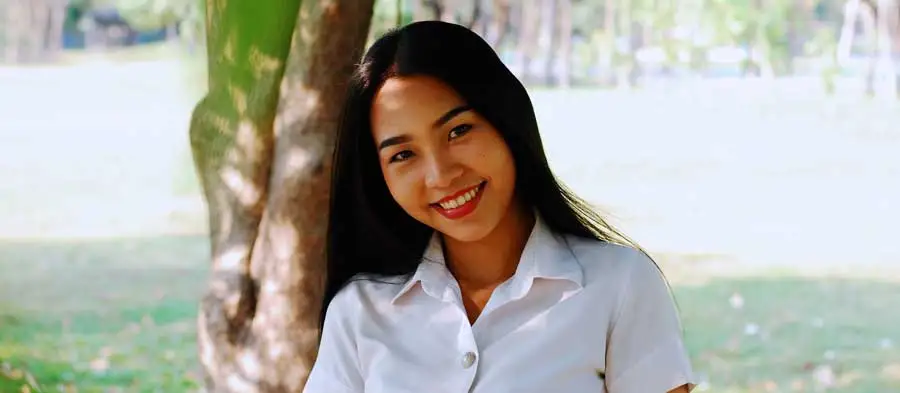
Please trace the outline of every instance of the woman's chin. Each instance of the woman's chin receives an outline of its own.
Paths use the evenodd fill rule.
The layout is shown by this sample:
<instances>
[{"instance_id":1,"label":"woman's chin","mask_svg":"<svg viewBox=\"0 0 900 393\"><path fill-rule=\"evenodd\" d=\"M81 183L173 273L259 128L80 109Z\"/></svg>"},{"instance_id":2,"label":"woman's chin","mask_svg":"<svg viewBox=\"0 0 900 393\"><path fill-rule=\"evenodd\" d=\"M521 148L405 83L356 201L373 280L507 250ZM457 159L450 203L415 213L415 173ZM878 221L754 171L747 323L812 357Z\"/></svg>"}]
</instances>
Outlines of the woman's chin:
<instances>
[{"instance_id":1,"label":"woman's chin","mask_svg":"<svg viewBox=\"0 0 900 393\"><path fill-rule=\"evenodd\" d=\"M496 225L491 225L484 220L479 220L474 217L468 220L451 221L444 219L434 228L444 236L459 242L477 242L487 237Z\"/></svg>"}]
</instances>

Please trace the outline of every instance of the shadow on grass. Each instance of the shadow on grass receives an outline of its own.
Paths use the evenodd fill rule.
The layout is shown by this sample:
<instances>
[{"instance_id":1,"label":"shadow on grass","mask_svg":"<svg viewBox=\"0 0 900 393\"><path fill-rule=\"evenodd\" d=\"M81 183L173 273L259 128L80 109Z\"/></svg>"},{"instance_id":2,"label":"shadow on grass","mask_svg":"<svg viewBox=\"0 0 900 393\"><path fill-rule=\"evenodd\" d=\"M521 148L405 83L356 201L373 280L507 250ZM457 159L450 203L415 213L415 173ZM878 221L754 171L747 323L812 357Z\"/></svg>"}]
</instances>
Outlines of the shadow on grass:
<instances>
[{"instance_id":1,"label":"shadow on grass","mask_svg":"<svg viewBox=\"0 0 900 393\"><path fill-rule=\"evenodd\" d=\"M196 387L198 379L194 327L198 300L205 286L208 256L207 241L204 236L174 236L170 237L68 241L0 242L0 360L30 372L42 387L56 391L57 386L73 385L79 392L106 391L113 387L133 391L188 391Z\"/></svg>"},{"instance_id":2,"label":"shadow on grass","mask_svg":"<svg viewBox=\"0 0 900 393\"><path fill-rule=\"evenodd\" d=\"M195 324L197 302L205 286L208 260L207 238L200 236L167 237L58 242L44 241L0 243L0 360L29 371L41 385L54 392L57 386L70 384L82 392L105 391L116 388L128 391L188 392L198 385ZM762 274L737 278L716 278L693 284L673 284L684 323L686 342L699 375L713 392L815 391L827 386L830 392L877 392L900 391L900 315L895 310L900 301L900 283L839 277L810 279ZM10 385L0 385L0 390L21 386L19 379Z\"/></svg>"}]
</instances>

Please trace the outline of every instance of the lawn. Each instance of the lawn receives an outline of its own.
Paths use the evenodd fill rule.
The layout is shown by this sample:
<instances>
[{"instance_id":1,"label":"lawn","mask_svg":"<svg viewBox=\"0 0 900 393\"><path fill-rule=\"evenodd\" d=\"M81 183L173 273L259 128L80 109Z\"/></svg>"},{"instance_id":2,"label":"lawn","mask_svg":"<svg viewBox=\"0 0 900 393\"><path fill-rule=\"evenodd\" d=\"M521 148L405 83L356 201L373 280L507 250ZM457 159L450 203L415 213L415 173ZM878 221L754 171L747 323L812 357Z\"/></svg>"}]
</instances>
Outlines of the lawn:
<instances>
[{"instance_id":1,"label":"lawn","mask_svg":"<svg viewBox=\"0 0 900 393\"><path fill-rule=\"evenodd\" d=\"M170 236L166 237L86 241L82 242L6 243L0 245L2 288L0 310L0 357L6 370L0 372L0 392L15 392L27 380L15 377L12 370L25 370L33 376L41 391L56 391L103 392L112 391L145 392L177 392L190 391L197 386L194 323L198 298L204 283L206 249L203 238L198 236Z\"/></svg>"},{"instance_id":2,"label":"lawn","mask_svg":"<svg viewBox=\"0 0 900 393\"><path fill-rule=\"evenodd\" d=\"M891 225L900 220L900 157L900 109L892 104L861 100L852 94L823 99L810 81L792 80L769 84L751 81L651 87L636 92L536 91L534 96L552 166L574 189L612 214L615 222L657 254L673 286L684 321L686 341L705 392L900 392L900 254ZM186 142L187 119L203 80L181 61L96 59L89 62L70 61L68 67L0 68L0 108L4 108L4 122L0 123L0 270L0 392L42 391L113 392L194 392L198 385L194 330L197 301L204 288L208 257L203 206L193 174Z\"/></svg>"},{"instance_id":3,"label":"lawn","mask_svg":"<svg viewBox=\"0 0 900 393\"><path fill-rule=\"evenodd\" d=\"M194 317L206 270L206 240L199 236L164 236L145 238L69 242L53 241L0 244L0 286L0 357L6 370L0 371L0 392L14 392L27 382L24 373L18 379L14 370L26 371L44 391L103 392L191 392L198 384L194 334ZM673 274L674 291L683 317L686 340L699 375L707 382L701 391L726 392L817 392L826 386L830 392L887 392L900 390L900 316L895 312L900 296L900 280L828 277L808 277L772 272L765 274L742 274L737 277L712 277L688 282Z\"/></svg>"}]
</instances>

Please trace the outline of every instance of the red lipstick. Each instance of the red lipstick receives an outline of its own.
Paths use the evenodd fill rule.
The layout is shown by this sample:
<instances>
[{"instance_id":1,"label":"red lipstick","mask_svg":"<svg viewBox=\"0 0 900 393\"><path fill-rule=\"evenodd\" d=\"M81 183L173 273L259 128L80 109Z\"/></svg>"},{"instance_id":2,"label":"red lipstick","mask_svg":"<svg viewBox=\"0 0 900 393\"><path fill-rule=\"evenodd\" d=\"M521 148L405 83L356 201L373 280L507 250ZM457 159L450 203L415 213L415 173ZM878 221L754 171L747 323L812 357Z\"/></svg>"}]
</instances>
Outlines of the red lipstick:
<instances>
[{"instance_id":1,"label":"red lipstick","mask_svg":"<svg viewBox=\"0 0 900 393\"><path fill-rule=\"evenodd\" d=\"M448 196L433 204L431 206L446 218L453 220L467 216L477 208L487 183L483 182L477 186L469 188ZM467 200L467 194L471 195ZM460 199L465 202L459 203Z\"/></svg>"}]
</instances>

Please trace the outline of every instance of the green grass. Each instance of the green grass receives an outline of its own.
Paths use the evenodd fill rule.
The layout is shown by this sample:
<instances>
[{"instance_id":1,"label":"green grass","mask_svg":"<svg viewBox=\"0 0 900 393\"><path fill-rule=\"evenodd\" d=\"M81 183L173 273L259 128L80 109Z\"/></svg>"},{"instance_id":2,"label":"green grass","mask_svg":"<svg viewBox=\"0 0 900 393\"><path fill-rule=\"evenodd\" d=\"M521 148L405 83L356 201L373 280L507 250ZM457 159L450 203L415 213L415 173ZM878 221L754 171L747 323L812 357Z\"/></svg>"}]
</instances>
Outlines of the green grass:
<instances>
[{"instance_id":1,"label":"green grass","mask_svg":"<svg viewBox=\"0 0 900 393\"><path fill-rule=\"evenodd\" d=\"M816 377L816 370L832 370L835 376L834 385L828 392L887 392L900 390L900 377L895 371L900 354L894 343L898 343L900 318L895 311L900 298L900 283L869 280L748 277L739 279L715 280L706 285L676 288L685 323L687 344L698 370L705 374L715 392L770 391L766 384L779 387L777 391L813 392L823 381ZM741 309L733 308L728 299L737 293L741 295L745 303ZM758 332L745 330L751 324L758 327Z\"/></svg>"},{"instance_id":2,"label":"green grass","mask_svg":"<svg viewBox=\"0 0 900 393\"><path fill-rule=\"evenodd\" d=\"M188 391L197 386L197 366L194 323L198 298L202 290L205 277L206 245L204 237L165 237L161 238L65 243L0 243L0 287L2 291L0 307L0 361L31 373L46 392L60 386L74 385L81 392L104 392L116 387L127 391L166 392ZM0 392L7 392L24 382L0 375Z\"/></svg>"},{"instance_id":3,"label":"green grass","mask_svg":"<svg viewBox=\"0 0 900 393\"><path fill-rule=\"evenodd\" d=\"M206 240L201 236L60 242L3 243L0 251L0 362L30 373L45 392L60 386L74 386L81 392L129 391L142 392L177 392L194 390L198 383L194 325L197 303L204 285L206 270ZM874 279L808 278L764 274L736 278L712 277L690 283L673 278L675 293L683 316L687 344L697 369L714 392L757 392L772 384L782 391L814 392L817 385L816 368L829 367L835 372L835 385L829 392L884 392L900 390L900 377L896 369L900 363L900 317L895 310L900 301L900 282ZM0 372L0 392L17 391L25 379L12 380ZM744 306L735 309L728 300L736 293L743 297ZM759 326L759 332L750 336L745 330L750 323Z\"/></svg>"}]
</instances>

